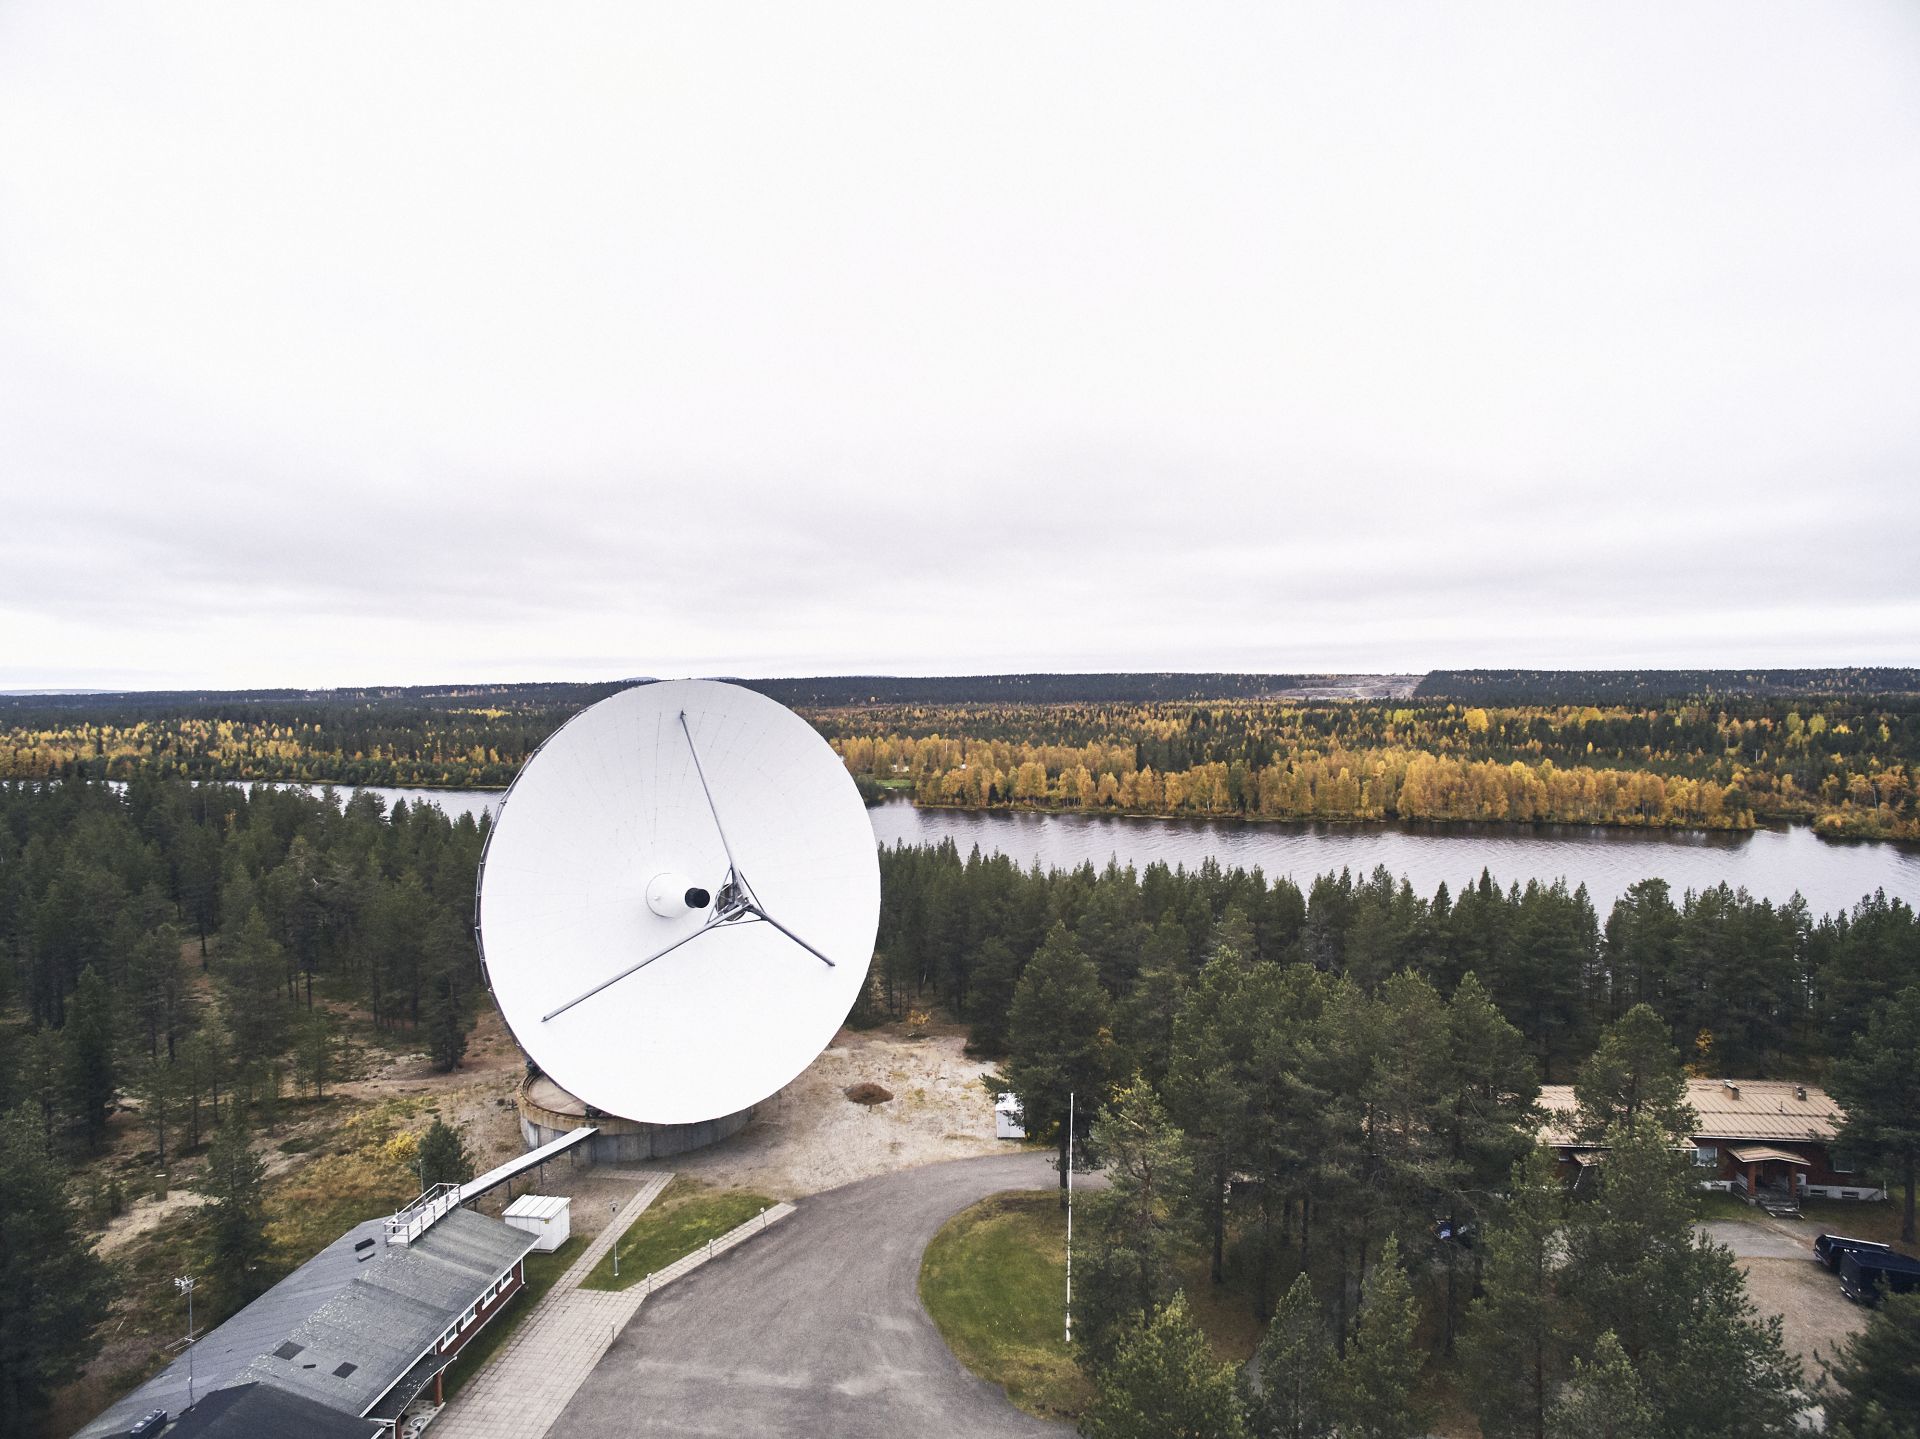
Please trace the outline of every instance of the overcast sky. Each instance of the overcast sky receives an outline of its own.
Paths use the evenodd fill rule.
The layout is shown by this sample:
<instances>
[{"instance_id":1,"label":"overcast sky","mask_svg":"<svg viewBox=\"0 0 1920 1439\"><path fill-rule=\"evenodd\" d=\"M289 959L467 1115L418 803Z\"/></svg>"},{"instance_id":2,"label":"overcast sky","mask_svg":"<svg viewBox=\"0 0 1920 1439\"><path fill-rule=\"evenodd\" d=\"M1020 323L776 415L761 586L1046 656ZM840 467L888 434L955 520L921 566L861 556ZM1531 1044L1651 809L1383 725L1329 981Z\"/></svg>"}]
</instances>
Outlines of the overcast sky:
<instances>
[{"instance_id":1,"label":"overcast sky","mask_svg":"<svg viewBox=\"0 0 1920 1439\"><path fill-rule=\"evenodd\" d=\"M1915 4L1088 4L283 5L0 1L0 687L332 684L698 673L966 672L1029 669L1421 670L1458 665L1920 663L1920 16Z\"/></svg>"}]
</instances>

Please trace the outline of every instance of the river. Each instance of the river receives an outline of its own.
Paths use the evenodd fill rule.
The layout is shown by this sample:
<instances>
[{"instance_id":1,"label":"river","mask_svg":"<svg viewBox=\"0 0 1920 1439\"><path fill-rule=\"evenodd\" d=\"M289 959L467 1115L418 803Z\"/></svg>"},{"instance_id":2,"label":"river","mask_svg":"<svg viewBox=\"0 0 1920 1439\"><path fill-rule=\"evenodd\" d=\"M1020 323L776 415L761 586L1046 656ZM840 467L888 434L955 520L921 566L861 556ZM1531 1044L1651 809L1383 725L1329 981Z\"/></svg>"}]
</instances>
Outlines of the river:
<instances>
[{"instance_id":1,"label":"river","mask_svg":"<svg viewBox=\"0 0 1920 1439\"><path fill-rule=\"evenodd\" d=\"M1270 876L1288 875L1303 886L1316 874L1347 868L1362 874L1382 865L1428 895L1443 881L1456 892L1487 868L1501 884L1562 878L1586 886L1602 917L1628 885L1647 876L1666 878L1676 894L1724 882L1780 903L1798 892L1816 913L1845 909L1877 888L1920 908L1920 848L1886 843L1835 843L1819 840L1808 827L1724 833L1558 826L1307 824L1182 821L1083 815L919 809L895 799L869 811L881 843L934 844L951 837L963 854L975 846L1045 867L1103 866L1111 857L1140 868L1156 861L1193 868L1210 856L1226 867L1261 868ZM494 811L502 796L493 791L445 791L371 787L389 802L427 800L454 814Z\"/></svg>"}]
</instances>

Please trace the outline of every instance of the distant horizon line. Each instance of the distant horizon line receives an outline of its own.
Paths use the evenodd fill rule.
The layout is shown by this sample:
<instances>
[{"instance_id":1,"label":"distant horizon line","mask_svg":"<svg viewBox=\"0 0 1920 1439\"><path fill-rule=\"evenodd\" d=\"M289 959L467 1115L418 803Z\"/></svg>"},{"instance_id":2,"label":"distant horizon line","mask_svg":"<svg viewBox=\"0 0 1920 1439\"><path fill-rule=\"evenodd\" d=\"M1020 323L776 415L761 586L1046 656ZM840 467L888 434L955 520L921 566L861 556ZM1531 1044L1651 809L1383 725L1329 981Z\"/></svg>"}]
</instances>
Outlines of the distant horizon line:
<instances>
[{"instance_id":1,"label":"distant horizon line","mask_svg":"<svg viewBox=\"0 0 1920 1439\"><path fill-rule=\"evenodd\" d=\"M213 683L140 686L17 686L0 688L0 699L56 699L194 695L212 696L305 695L383 691L447 691L647 684L680 677L756 685L796 685L872 681L942 682L1081 679L1255 679L1275 681L1276 687L1303 688L1360 682L1422 682L1436 675L1513 678L1583 676L1596 678L1698 676L1709 684L1722 677L1762 684L1791 677L1896 674L1920 680L1920 667L1896 664L1769 665L1732 664L1688 666L1667 664L1594 666L1442 666L1426 670L1084 669L1079 668L932 672L865 670L778 675L753 675L730 672L559 678L420 681L374 681L325 684L272 684L228 687Z\"/></svg>"}]
</instances>

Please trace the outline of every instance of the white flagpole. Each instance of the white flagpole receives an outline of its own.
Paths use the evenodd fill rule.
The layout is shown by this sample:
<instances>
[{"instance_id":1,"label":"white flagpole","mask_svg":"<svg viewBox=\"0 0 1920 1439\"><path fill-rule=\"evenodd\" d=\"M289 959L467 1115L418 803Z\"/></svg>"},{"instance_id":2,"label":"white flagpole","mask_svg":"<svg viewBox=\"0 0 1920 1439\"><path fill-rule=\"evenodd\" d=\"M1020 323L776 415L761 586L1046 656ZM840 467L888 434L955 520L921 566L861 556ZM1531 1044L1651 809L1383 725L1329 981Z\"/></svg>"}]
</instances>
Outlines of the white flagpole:
<instances>
[{"instance_id":1,"label":"white flagpole","mask_svg":"<svg viewBox=\"0 0 1920 1439\"><path fill-rule=\"evenodd\" d=\"M1072 1193L1075 1104L1074 1094L1070 1090L1067 1159L1066 1289L1065 1328L1065 1341L1070 1348L1072 1340L1071 1306L1072 1298Z\"/></svg>"}]
</instances>

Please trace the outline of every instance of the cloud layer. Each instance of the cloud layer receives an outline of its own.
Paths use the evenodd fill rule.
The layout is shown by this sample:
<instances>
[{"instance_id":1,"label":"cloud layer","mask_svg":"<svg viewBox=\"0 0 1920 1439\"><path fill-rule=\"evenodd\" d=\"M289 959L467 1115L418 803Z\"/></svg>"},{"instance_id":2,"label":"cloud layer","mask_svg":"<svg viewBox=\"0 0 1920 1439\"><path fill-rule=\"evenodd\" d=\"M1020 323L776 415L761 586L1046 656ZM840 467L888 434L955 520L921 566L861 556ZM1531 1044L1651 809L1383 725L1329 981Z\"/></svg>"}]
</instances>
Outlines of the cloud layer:
<instances>
[{"instance_id":1,"label":"cloud layer","mask_svg":"<svg viewBox=\"0 0 1920 1439\"><path fill-rule=\"evenodd\" d=\"M1396 5L567 7L115 7L23 0L0 14L0 686L327 683L697 672L765 673L1060 668L1418 669L1456 664L1920 663L1920 609L1911 556L1920 498L1920 19L1909 5L1540 6L1424 13Z\"/></svg>"}]
</instances>

